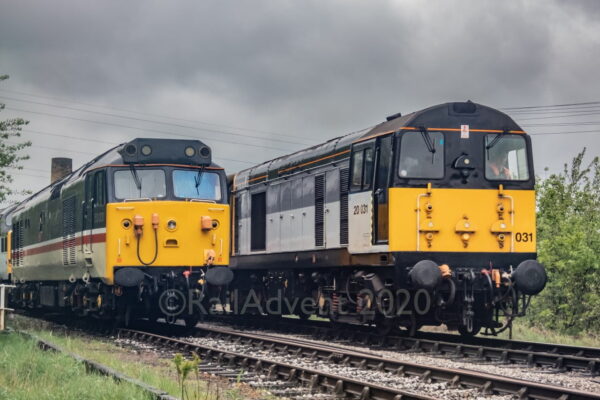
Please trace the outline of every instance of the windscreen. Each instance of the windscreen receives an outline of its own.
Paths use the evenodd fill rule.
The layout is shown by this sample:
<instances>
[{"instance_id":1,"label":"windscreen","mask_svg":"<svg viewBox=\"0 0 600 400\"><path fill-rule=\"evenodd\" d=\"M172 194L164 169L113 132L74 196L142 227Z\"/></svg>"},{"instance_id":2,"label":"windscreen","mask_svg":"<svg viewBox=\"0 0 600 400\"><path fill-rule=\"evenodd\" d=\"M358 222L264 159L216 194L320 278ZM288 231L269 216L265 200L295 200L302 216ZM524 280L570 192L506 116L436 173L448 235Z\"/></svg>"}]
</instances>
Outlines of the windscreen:
<instances>
[{"instance_id":1,"label":"windscreen","mask_svg":"<svg viewBox=\"0 0 600 400\"><path fill-rule=\"evenodd\" d=\"M173 184L175 197L193 199L199 199L215 201L220 201L222 196L220 178L219 174L198 169L199 170L173 170Z\"/></svg>"},{"instance_id":2,"label":"windscreen","mask_svg":"<svg viewBox=\"0 0 600 400\"><path fill-rule=\"evenodd\" d=\"M115 198L122 200L128 199L130 200L144 198L161 198L166 196L166 182L164 170L154 169L137 168L128 170L119 170L114 172L114 180Z\"/></svg>"},{"instance_id":3,"label":"windscreen","mask_svg":"<svg viewBox=\"0 0 600 400\"><path fill-rule=\"evenodd\" d=\"M440 132L406 132L402 135L400 143L398 175L402 178L419 178L436 179L443 178L444 174L444 135Z\"/></svg>"},{"instance_id":4,"label":"windscreen","mask_svg":"<svg viewBox=\"0 0 600 400\"><path fill-rule=\"evenodd\" d=\"M485 141L486 151L485 163L486 167L485 175L487 180L517 180L521 181L529 179L528 163L525 138L519 135L505 135L499 136L495 134L488 134Z\"/></svg>"}]
</instances>

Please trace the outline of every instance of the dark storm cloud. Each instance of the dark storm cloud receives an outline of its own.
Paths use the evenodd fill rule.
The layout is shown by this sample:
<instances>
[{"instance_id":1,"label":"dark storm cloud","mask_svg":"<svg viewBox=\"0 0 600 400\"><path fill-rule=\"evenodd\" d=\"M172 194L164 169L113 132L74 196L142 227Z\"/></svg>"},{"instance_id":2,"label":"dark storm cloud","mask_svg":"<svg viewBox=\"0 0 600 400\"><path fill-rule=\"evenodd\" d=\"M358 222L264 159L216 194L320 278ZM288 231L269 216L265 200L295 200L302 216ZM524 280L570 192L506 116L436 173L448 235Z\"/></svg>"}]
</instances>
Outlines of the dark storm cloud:
<instances>
[{"instance_id":1,"label":"dark storm cloud","mask_svg":"<svg viewBox=\"0 0 600 400\"><path fill-rule=\"evenodd\" d=\"M387 115L400 111L408 112L445 101L471 100L497 107L600 100L600 83L595 78L600 67L600 7L598 1L450 1L296 1L78 2L57 0L50 2L5 2L0 15L0 72L11 74L10 89L18 90L150 112L298 136L301 142L316 142L381 121ZM563 136L536 138L539 165L558 165L577 151L586 144L598 153L599 134L570 139ZM125 139L141 133L38 116L27 116L49 130L64 130ZM233 159L260 161L284 152L214 143L215 149ZM225 165L232 170L241 168L244 164Z\"/></svg>"}]
</instances>

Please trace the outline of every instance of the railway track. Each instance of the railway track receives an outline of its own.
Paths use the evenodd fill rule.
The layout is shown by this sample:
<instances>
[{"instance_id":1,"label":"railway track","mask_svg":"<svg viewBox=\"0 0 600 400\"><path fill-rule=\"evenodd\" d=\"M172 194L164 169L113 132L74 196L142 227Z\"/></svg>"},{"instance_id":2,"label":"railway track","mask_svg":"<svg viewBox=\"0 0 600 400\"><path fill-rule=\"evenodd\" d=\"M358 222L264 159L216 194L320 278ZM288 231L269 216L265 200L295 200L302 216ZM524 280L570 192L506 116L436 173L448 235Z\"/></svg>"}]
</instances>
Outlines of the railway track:
<instances>
[{"instance_id":1,"label":"railway track","mask_svg":"<svg viewBox=\"0 0 600 400\"><path fill-rule=\"evenodd\" d=\"M199 344L147 332L125 329L119 329L118 333L119 337L123 337L163 347L167 346L172 349L186 353L195 353L199 355L207 366L202 370L210 372L220 365L230 367L234 376L237 370L250 370L271 380L278 380L307 386L314 392L321 391L330 393L336 398L356 398L366 400L435 400L435 398L355 379L329 373L271 360L242 353L238 353L214 347ZM223 371L219 367L216 371Z\"/></svg>"},{"instance_id":2,"label":"railway track","mask_svg":"<svg viewBox=\"0 0 600 400\"><path fill-rule=\"evenodd\" d=\"M334 329L329 323L320 321L308 322L286 318L275 320L267 318L248 323L261 329L267 327L279 331L309 334L321 339L350 344L355 343L399 350L448 356L454 358L465 358L474 360L526 365L530 367L538 367L551 368L558 372L573 371L585 373L595 376L600 375L600 348L584 347L480 337L465 338L458 335L428 332L419 332L418 336L412 337L397 335L383 335L375 333L367 327L359 326L342 326Z\"/></svg>"},{"instance_id":3,"label":"railway track","mask_svg":"<svg viewBox=\"0 0 600 400\"><path fill-rule=\"evenodd\" d=\"M297 393L309 390L311 395L297 398L317 399L315 392L326 392L329 398L350 398L386 400L393 399L427 399L440 397L395 387L388 387L372 382L378 382L377 378L358 380L357 376L382 373L391 375L396 379L411 378L424 383L438 384L446 390L469 390L488 395L505 396L522 399L563 400L600 399L600 394L524 380L462 368L442 368L429 365L386 358L370 350L348 349L332 344L310 342L301 338L284 338L263 332L257 333L239 332L229 328L199 325L194 333L203 337L232 344L229 350L221 345L208 345L190 338L184 340L173 338L174 334L182 336L186 331L184 327L163 325L159 327L142 322L141 329L159 330L166 333L159 335L153 333L124 329L118 331L119 336L140 341L146 341L156 346L169 348L177 351L198 353L204 361L201 368L206 372L216 373L226 377L240 379L240 370L253 371L254 375L267 377L263 384L271 390L274 386L284 394L295 393L293 387L303 386ZM387 338L383 342L381 337L366 335L360 328L355 334L362 339L360 343L369 342L373 347L398 345L394 338ZM327 371L298 365L301 360L320 361L322 365L327 364ZM357 372L350 378L330 372L345 367L355 368ZM410 351L422 351L413 349L414 342L409 348L407 340L424 340L403 337L403 349ZM320 335L333 335L332 331L319 329L314 332ZM294 334L301 334L299 323L294 329ZM245 348L250 350L232 352L232 348ZM287 362L281 362L283 354L287 356ZM256 380L251 376L242 379L251 379L256 386ZM303 331L316 330L308 326Z\"/></svg>"},{"instance_id":4,"label":"railway track","mask_svg":"<svg viewBox=\"0 0 600 400\"><path fill-rule=\"evenodd\" d=\"M549 385L470 370L435 367L385 358L370 352L349 350L334 346L310 343L302 340L290 339L240 332L229 329L202 326L197 328L199 333L211 338L222 340L256 350L267 350L271 353L289 355L293 356L295 360L319 360L340 366L351 367L361 370L392 374L400 379L404 377L417 378L422 382L444 384L451 389L475 390L486 395L506 395L521 399L566 400L600 399L600 395L557 386ZM193 342L144 332L129 330L120 330L118 335L162 346L167 346L182 351L198 353L202 358L214 363L240 368L249 368L266 374L271 377L288 381L295 380L346 398L375 399L408 399L428 397L355 379L350 379L346 376L333 374L299 366L299 361L293 365L251 355L246 351L242 353L234 353L230 351Z\"/></svg>"}]
</instances>

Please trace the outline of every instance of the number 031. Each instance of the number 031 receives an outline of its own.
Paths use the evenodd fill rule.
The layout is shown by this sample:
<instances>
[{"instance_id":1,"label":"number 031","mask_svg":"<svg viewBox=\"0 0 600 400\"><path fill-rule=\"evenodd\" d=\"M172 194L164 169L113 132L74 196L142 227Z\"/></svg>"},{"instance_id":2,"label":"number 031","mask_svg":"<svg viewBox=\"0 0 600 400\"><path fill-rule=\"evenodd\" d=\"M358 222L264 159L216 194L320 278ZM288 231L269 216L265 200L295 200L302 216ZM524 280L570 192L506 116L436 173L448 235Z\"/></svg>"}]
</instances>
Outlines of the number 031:
<instances>
[{"instance_id":1,"label":"number 031","mask_svg":"<svg viewBox=\"0 0 600 400\"><path fill-rule=\"evenodd\" d=\"M515 235L515 240L518 242L533 242L533 233L523 232L517 232Z\"/></svg>"}]
</instances>

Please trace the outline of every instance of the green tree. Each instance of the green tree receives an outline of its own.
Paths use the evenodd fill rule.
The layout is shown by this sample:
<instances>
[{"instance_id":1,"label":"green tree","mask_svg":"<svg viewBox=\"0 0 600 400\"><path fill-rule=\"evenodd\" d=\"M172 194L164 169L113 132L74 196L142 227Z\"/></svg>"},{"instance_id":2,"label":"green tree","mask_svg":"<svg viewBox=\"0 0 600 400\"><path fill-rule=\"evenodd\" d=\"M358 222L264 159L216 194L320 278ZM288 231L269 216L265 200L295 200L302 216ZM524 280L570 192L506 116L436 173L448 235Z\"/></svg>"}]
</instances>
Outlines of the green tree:
<instances>
[{"instance_id":1,"label":"green tree","mask_svg":"<svg viewBox=\"0 0 600 400\"><path fill-rule=\"evenodd\" d=\"M12 118L0 122L0 203L6 200L7 197L15 193L9 185L13 182L13 178L10 172L11 169L22 169L20 162L28 159L30 157L19 152L32 145L30 141L16 143L8 141L21 137L21 128L29 123L21 118ZM10 77L7 75L0 75L0 83ZM5 104L0 103L0 112L5 108Z\"/></svg>"},{"instance_id":2,"label":"green tree","mask_svg":"<svg viewBox=\"0 0 600 400\"><path fill-rule=\"evenodd\" d=\"M571 334L600 329L600 163L597 156L585 167L583 162L586 148L573 159L570 166L565 165L562 173L552 175L538 184L537 191L537 203L538 207L537 222L538 250L539 260L546 266L549 280L545 289L534 301L530 314L532 320L547 327Z\"/></svg>"}]
</instances>

